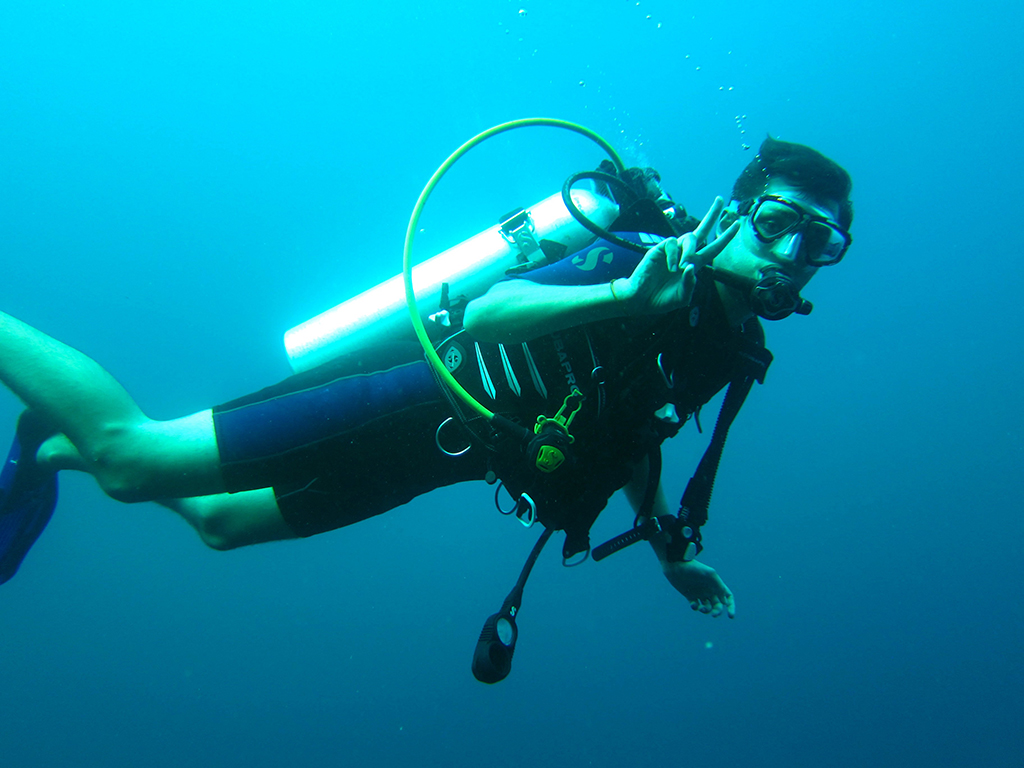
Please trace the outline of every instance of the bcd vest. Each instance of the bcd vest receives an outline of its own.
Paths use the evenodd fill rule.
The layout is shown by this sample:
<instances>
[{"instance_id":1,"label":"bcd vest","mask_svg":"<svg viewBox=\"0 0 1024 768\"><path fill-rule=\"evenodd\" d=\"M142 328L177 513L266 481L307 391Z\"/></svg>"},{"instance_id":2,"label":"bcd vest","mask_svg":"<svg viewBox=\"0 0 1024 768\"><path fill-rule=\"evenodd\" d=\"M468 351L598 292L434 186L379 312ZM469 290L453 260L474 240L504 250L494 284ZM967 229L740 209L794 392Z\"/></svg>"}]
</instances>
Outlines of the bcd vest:
<instances>
[{"instance_id":1,"label":"bcd vest","mask_svg":"<svg viewBox=\"0 0 1024 768\"><path fill-rule=\"evenodd\" d=\"M683 424L728 383L757 365L761 381L772 356L763 346L763 331L756 318L739 328L730 327L712 277L702 271L690 306L662 315L615 319L570 329L519 344L480 343L463 330L438 345L439 356L459 383L487 408L531 430L540 415L552 417L576 388L583 394L582 405L568 428L573 440L564 463L549 473L538 471L523 445L492 429L453 398L452 403L477 443L489 452L490 467L516 500L525 492L536 502L538 518L546 527L566 531L564 558L589 550L589 530L611 495L631 479L633 465L666 438L675 435Z\"/></svg>"}]
</instances>

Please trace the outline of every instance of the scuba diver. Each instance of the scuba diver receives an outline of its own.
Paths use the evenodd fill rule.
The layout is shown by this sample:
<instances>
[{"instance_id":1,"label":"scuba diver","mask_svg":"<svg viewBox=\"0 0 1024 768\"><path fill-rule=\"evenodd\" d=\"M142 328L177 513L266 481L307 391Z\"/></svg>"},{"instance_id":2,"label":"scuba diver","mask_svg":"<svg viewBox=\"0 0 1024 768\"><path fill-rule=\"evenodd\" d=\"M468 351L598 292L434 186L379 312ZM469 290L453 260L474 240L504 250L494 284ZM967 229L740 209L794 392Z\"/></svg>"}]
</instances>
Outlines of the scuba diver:
<instances>
[{"instance_id":1,"label":"scuba diver","mask_svg":"<svg viewBox=\"0 0 1024 768\"><path fill-rule=\"evenodd\" d=\"M380 514L441 486L483 478L508 494L504 512L566 534L562 557L568 562L592 552L589 528L615 492L622 489L638 516L632 529L600 552L600 557L637 540L649 540L668 580L700 613L735 616L735 597L715 571L695 559L703 547L700 534L725 433L752 381L762 381L770 360L758 317L772 320L811 311L800 292L820 268L839 263L850 246L851 179L844 169L810 147L768 138L735 182L729 204L718 197L699 223L661 190L659 176L650 169L630 169L625 181L594 175L598 188L621 203L623 212L601 239L538 268L509 275L469 302L451 302L451 329L435 349L454 379L501 416L494 424L481 421L447 391L415 342L376 340L246 397L172 421L149 419L116 380L91 359L10 316L0 314L0 379L26 406L0 480L0 583L12 577L54 511L59 470L88 471L110 498L127 503L154 501L177 512L209 546L219 550L322 533ZM676 516L672 516L660 484L660 446L727 385L731 389L710 446Z\"/></svg>"}]
</instances>

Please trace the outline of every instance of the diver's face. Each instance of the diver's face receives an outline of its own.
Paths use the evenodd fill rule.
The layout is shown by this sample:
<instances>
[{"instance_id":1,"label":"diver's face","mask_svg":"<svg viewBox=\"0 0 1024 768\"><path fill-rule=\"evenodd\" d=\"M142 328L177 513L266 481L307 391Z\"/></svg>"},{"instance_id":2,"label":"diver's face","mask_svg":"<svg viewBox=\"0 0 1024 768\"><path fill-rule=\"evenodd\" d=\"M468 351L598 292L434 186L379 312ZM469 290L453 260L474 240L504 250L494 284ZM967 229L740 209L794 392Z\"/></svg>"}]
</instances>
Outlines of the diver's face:
<instances>
[{"instance_id":1,"label":"diver's face","mask_svg":"<svg viewBox=\"0 0 1024 768\"><path fill-rule=\"evenodd\" d=\"M790 277L798 290L803 288L820 268L807 263L804 245L805 232L794 231L769 242L759 238L751 221L751 215L742 216L739 231L726 248L715 258L714 266L758 281L766 268L778 269ZM823 217L834 223L838 223L839 207L837 202L819 200L798 189L781 179L771 179L763 193L789 202L809 214ZM727 226L727 218L723 218L722 224Z\"/></svg>"}]
</instances>

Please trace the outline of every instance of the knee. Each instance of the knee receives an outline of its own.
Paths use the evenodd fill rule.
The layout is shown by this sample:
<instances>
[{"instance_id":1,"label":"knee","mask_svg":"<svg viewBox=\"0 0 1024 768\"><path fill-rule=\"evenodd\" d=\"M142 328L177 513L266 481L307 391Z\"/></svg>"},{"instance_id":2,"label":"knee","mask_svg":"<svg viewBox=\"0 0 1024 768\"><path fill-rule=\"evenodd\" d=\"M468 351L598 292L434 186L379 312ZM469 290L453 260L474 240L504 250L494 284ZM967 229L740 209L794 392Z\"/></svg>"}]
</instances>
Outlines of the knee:
<instances>
[{"instance_id":1,"label":"knee","mask_svg":"<svg viewBox=\"0 0 1024 768\"><path fill-rule=\"evenodd\" d=\"M92 474L104 492L112 499L125 503L135 503L152 501L161 495L154 483L156 473L147 458L147 454L139 425L108 425L91 438L87 445L78 446L82 468Z\"/></svg>"},{"instance_id":2,"label":"knee","mask_svg":"<svg viewBox=\"0 0 1024 768\"><path fill-rule=\"evenodd\" d=\"M212 527L203 526L198 529L199 536L202 542L211 549L218 551L228 551L239 547L243 545L242 543L225 534L225 532Z\"/></svg>"},{"instance_id":3,"label":"knee","mask_svg":"<svg viewBox=\"0 0 1024 768\"><path fill-rule=\"evenodd\" d=\"M222 551L265 542L293 539L297 536L282 516L272 489L265 488L231 494L219 494L188 499L176 502L183 505L177 509L196 530L204 543L213 549Z\"/></svg>"},{"instance_id":4,"label":"knee","mask_svg":"<svg viewBox=\"0 0 1024 768\"><path fill-rule=\"evenodd\" d=\"M245 527L239 519L232 505L223 503L220 497L200 497L189 501L194 505L193 524L203 543L210 548L219 551L227 551L250 544L250 537L246 535Z\"/></svg>"},{"instance_id":5,"label":"knee","mask_svg":"<svg viewBox=\"0 0 1024 768\"><path fill-rule=\"evenodd\" d=\"M105 463L100 469L93 465L92 473L105 494L116 501L128 504L154 501L157 495L148 490L148 484L142 474L130 463L123 463L109 464Z\"/></svg>"}]
</instances>

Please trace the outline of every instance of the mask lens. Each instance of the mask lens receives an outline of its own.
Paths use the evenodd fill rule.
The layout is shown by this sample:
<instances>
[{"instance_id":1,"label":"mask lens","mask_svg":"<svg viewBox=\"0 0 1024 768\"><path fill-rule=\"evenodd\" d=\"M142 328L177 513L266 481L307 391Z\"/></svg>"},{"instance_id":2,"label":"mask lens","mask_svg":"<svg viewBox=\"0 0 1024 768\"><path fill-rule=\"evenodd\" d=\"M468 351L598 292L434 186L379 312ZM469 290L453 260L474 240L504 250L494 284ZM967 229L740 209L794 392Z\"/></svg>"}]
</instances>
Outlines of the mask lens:
<instances>
[{"instance_id":1,"label":"mask lens","mask_svg":"<svg viewBox=\"0 0 1024 768\"><path fill-rule=\"evenodd\" d=\"M785 234L802 220L800 212L794 208L782 202L771 200L766 200L760 204L755 212L752 223L757 233L767 240L777 239Z\"/></svg>"},{"instance_id":2,"label":"mask lens","mask_svg":"<svg viewBox=\"0 0 1024 768\"><path fill-rule=\"evenodd\" d=\"M835 264L841 259L847 246L847 240L837 229L827 224L819 222L809 222L804 235L804 245L807 263L814 266L821 266Z\"/></svg>"}]
</instances>

